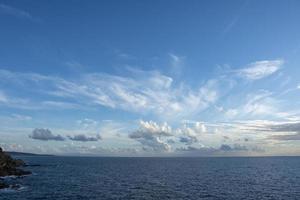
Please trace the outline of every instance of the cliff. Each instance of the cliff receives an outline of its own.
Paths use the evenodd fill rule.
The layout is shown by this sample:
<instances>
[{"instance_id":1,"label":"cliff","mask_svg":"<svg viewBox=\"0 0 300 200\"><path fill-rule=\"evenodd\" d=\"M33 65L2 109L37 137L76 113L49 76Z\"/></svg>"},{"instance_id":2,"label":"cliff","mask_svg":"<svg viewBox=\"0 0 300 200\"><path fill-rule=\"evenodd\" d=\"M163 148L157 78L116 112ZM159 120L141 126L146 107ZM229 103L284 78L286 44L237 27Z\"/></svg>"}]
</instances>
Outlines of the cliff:
<instances>
[{"instance_id":1,"label":"cliff","mask_svg":"<svg viewBox=\"0 0 300 200\"><path fill-rule=\"evenodd\" d=\"M19 176L31 174L31 172L20 169L19 167L25 166L25 162L19 159L14 159L9 155L7 153L3 152L2 148L0 148L0 178L2 177L5 176ZM0 189L8 187L8 185L3 182L1 182L1 178L0 181Z\"/></svg>"}]
</instances>

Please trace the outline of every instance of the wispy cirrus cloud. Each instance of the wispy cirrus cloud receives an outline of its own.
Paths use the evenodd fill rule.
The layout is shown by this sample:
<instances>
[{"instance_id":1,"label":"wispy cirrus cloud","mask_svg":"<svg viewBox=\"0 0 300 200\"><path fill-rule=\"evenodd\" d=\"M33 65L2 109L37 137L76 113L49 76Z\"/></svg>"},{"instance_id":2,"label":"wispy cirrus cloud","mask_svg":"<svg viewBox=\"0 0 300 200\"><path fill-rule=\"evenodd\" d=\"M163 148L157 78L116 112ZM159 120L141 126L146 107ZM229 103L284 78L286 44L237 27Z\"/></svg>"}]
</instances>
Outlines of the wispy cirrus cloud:
<instances>
[{"instance_id":1,"label":"wispy cirrus cloud","mask_svg":"<svg viewBox=\"0 0 300 200\"><path fill-rule=\"evenodd\" d=\"M244 68L240 69L241 70L236 70L237 75L243 78L250 80L256 80L264 78L278 71L283 64L284 64L284 60L278 59L280 60L268 60L258 61L251 63Z\"/></svg>"},{"instance_id":2,"label":"wispy cirrus cloud","mask_svg":"<svg viewBox=\"0 0 300 200\"><path fill-rule=\"evenodd\" d=\"M136 70L131 72L135 75L126 77L106 74L104 73L92 73L82 74L80 78L76 80L69 80L53 76L49 76L33 73L17 73L5 70L0 70L0 76L3 81L8 81L17 87L20 87L26 90L31 90L31 88L35 88L32 92L44 96L48 99L42 104L57 107L64 107L71 108L78 104L82 105L95 106L99 105L115 109L119 109L142 114L152 113L164 118L174 118L193 114L205 109L215 102L219 97L219 85L218 80L209 80L198 88L193 89L183 83L179 84L173 84L173 79L156 71L148 71ZM61 101L53 100L60 97Z\"/></svg>"},{"instance_id":3,"label":"wispy cirrus cloud","mask_svg":"<svg viewBox=\"0 0 300 200\"><path fill-rule=\"evenodd\" d=\"M295 134L279 135L274 135L269 137L270 139L277 140L287 141L300 140L300 133L297 133Z\"/></svg>"},{"instance_id":4,"label":"wispy cirrus cloud","mask_svg":"<svg viewBox=\"0 0 300 200\"><path fill-rule=\"evenodd\" d=\"M0 91L0 102L4 103L7 102L7 96L3 93L5 92Z\"/></svg>"},{"instance_id":5,"label":"wispy cirrus cloud","mask_svg":"<svg viewBox=\"0 0 300 200\"><path fill-rule=\"evenodd\" d=\"M1 13L3 14L10 15L18 18L27 19L33 21L40 21L40 20L34 17L28 12L24 10L10 6L11 5L1 4L0 5L0 15Z\"/></svg>"},{"instance_id":6,"label":"wispy cirrus cloud","mask_svg":"<svg viewBox=\"0 0 300 200\"><path fill-rule=\"evenodd\" d=\"M183 56L180 56L173 53L169 53L171 68L171 74L176 75L174 76L179 76L182 72L183 68L185 64L185 59L187 59Z\"/></svg>"},{"instance_id":7,"label":"wispy cirrus cloud","mask_svg":"<svg viewBox=\"0 0 300 200\"><path fill-rule=\"evenodd\" d=\"M248 121L250 122L245 122L240 124L240 130L245 130L253 132L258 132L262 134L262 135L265 134L265 139L270 140L287 141L300 140L300 122L298 121L287 121L283 122L273 121L252 121L254 122Z\"/></svg>"}]
</instances>

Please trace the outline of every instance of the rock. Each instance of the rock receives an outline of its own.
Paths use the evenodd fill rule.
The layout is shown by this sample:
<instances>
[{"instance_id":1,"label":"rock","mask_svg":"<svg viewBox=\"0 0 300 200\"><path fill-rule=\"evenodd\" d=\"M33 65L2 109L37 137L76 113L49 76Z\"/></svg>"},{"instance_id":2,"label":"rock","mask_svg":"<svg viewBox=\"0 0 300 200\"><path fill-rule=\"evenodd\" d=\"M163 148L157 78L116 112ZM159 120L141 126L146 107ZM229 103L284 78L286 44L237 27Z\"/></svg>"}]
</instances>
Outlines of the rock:
<instances>
[{"instance_id":1,"label":"rock","mask_svg":"<svg viewBox=\"0 0 300 200\"><path fill-rule=\"evenodd\" d=\"M7 153L3 152L2 148L0 146L0 177L7 176L13 176L11 175L17 176L28 175L32 173L30 171L26 171L22 169L18 168L21 167L26 166L25 162L19 159L14 159L9 155ZM11 185L11 186L4 182L4 180L0 179L0 189L9 188L15 189L20 186L17 185Z\"/></svg>"},{"instance_id":2,"label":"rock","mask_svg":"<svg viewBox=\"0 0 300 200\"><path fill-rule=\"evenodd\" d=\"M9 187L9 185L5 184L7 183L0 182L0 189L10 188Z\"/></svg>"},{"instance_id":3,"label":"rock","mask_svg":"<svg viewBox=\"0 0 300 200\"><path fill-rule=\"evenodd\" d=\"M22 169L17 168L20 167L25 166L25 162L19 159L14 159L3 151L0 146L0 177L3 176L8 176L12 175L19 176L31 174L31 172L22 170Z\"/></svg>"}]
</instances>

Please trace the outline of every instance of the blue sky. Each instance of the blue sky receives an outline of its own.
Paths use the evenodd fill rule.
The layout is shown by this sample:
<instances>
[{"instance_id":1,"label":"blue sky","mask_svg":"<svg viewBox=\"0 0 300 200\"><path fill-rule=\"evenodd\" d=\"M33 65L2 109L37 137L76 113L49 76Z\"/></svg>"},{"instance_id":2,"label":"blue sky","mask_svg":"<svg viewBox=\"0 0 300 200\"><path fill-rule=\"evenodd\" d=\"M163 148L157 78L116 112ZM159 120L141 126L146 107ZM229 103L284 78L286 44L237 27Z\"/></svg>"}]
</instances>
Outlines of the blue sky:
<instances>
[{"instance_id":1,"label":"blue sky","mask_svg":"<svg viewBox=\"0 0 300 200\"><path fill-rule=\"evenodd\" d=\"M300 37L300 1L229 1L225 2L213 1L140 1L136 0L120 1L6 1L0 0L0 146L7 150L65 155L158 156L296 155L300 155L299 147L300 133Z\"/></svg>"}]
</instances>

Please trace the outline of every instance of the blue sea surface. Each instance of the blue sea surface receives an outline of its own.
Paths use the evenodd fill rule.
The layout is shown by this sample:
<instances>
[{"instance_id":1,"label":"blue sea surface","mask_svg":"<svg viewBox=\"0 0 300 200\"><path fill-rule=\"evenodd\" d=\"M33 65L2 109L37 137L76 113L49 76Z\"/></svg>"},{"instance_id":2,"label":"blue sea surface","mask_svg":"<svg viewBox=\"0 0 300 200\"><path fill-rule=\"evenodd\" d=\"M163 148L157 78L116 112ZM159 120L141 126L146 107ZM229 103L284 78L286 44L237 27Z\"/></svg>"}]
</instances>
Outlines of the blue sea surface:
<instances>
[{"instance_id":1,"label":"blue sea surface","mask_svg":"<svg viewBox=\"0 0 300 200\"><path fill-rule=\"evenodd\" d=\"M267 157L245 158L114 158L68 157L43 156L39 157L31 156L22 156L21 158L30 164L39 164L42 166L28 167L34 174L26 177L9 180L22 186L19 190L4 190L0 192L0 200L75 200L80 199L89 200L112 199L157 199L161 200L168 199L205 199L210 200L267 199L300 200L300 157Z\"/></svg>"}]
</instances>

